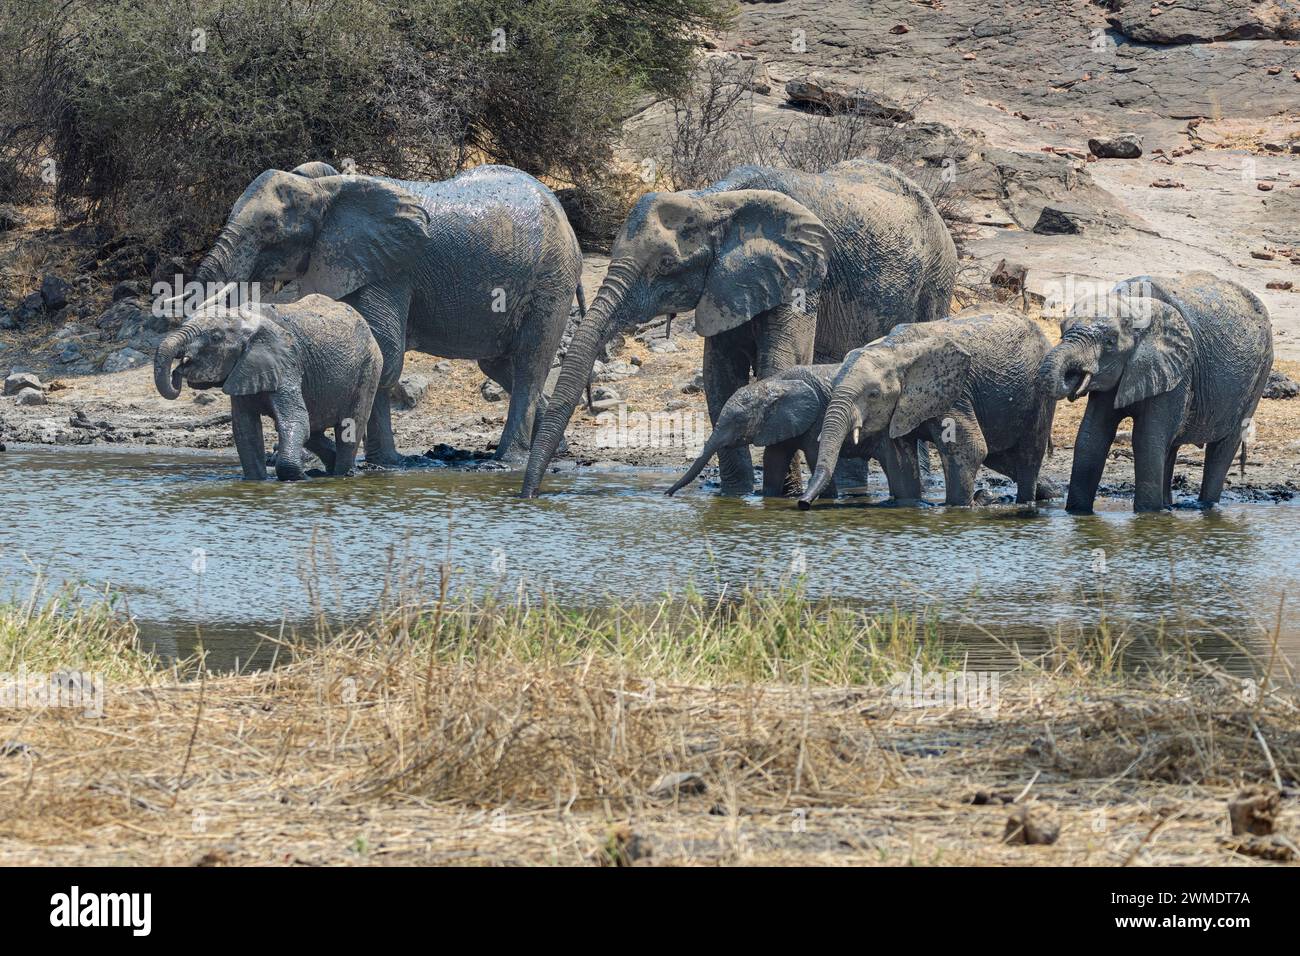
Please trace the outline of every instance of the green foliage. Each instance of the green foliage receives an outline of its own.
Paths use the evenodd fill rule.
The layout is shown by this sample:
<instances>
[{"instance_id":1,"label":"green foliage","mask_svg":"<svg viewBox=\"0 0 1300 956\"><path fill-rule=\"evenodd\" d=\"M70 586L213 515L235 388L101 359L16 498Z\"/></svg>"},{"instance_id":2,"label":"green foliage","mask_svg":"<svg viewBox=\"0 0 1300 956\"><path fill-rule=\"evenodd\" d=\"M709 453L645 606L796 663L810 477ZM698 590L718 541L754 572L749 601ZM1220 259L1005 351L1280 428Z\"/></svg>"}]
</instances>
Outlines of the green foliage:
<instances>
[{"instance_id":1,"label":"green foliage","mask_svg":"<svg viewBox=\"0 0 1300 956\"><path fill-rule=\"evenodd\" d=\"M202 248L246 184L265 168L290 168L311 159L355 163L356 171L410 178L441 178L483 161L501 162L571 182L588 182L606 167L621 117L637 94L681 91L700 33L728 23L730 0L0 0L0 197L18 195L47 157L55 161L54 195L64 213L81 213L157 238L165 248Z\"/></svg>"}]
</instances>

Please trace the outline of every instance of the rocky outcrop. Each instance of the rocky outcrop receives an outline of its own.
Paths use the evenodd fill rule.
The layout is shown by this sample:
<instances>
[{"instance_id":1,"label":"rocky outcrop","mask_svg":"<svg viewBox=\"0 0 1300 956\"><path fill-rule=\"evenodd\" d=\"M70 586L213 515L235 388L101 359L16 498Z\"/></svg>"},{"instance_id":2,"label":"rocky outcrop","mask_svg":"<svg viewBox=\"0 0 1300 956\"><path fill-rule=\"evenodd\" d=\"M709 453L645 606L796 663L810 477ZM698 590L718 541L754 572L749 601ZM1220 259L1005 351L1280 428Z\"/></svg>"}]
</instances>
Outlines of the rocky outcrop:
<instances>
[{"instance_id":1,"label":"rocky outcrop","mask_svg":"<svg viewBox=\"0 0 1300 956\"><path fill-rule=\"evenodd\" d=\"M788 81L785 86L787 101L798 107L834 115L849 114L863 116L884 123L903 122L913 120L913 114L883 94L863 89L857 89L835 84L818 74L809 74Z\"/></svg>"},{"instance_id":2,"label":"rocky outcrop","mask_svg":"<svg viewBox=\"0 0 1300 956\"><path fill-rule=\"evenodd\" d=\"M1300 4L1292 0L1179 0L1175 5L1165 5L1147 0L1107 0L1106 5L1111 11L1107 18L1114 28L1131 39L1139 42L1165 45L1205 43L1236 40L1257 40L1300 39Z\"/></svg>"}]
</instances>

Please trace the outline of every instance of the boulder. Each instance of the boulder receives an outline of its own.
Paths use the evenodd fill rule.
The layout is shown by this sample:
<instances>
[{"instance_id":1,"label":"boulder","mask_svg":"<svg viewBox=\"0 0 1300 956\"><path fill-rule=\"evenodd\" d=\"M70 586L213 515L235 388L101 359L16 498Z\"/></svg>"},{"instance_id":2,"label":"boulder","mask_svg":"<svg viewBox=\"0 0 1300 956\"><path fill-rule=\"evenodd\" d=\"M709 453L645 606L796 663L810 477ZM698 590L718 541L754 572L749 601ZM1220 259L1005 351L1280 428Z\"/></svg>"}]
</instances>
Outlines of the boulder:
<instances>
[{"instance_id":1,"label":"boulder","mask_svg":"<svg viewBox=\"0 0 1300 956\"><path fill-rule=\"evenodd\" d=\"M787 100L795 106L829 114L852 114L868 117L874 122L885 123L906 122L915 118L912 113L882 94L862 89L852 89L831 83L818 74L809 74L788 81L785 88Z\"/></svg>"},{"instance_id":2,"label":"boulder","mask_svg":"<svg viewBox=\"0 0 1300 956\"><path fill-rule=\"evenodd\" d=\"M125 347L107 356L102 367L103 372L112 373L133 369L146 364L151 360L146 354L136 349L129 347Z\"/></svg>"},{"instance_id":3,"label":"boulder","mask_svg":"<svg viewBox=\"0 0 1300 956\"><path fill-rule=\"evenodd\" d=\"M1300 12L1293 0L1186 0L1172 6L1154 4L1149 0L1110 0L1107 19L1114 28L1129 38L1142 43L1166 45L1206 43L1239 40L1300 40Z\"/></svg>"},{"instance_id":4,"label":"boulder","mask_svg":"<svg viewBox=\"0 0 1300 956\"><path fill-rule=\"evenodd\" d=\"M22 302L14 313L14 318L19 326L43 313L45 306L42 294L37 290L24 298Z\"/></svg>"},{"instance_id":5,"label":"boulder","mask_svg":"<svg viewBox=\"0 0 1300 956\"><path fill-rule=\"evenodd\" d=\"M28 372L14 372L5 378L3 385L3 395L8 396L16 395L25 388L35 388L42 391L45 387L36 374Z\"/></svg>"},{"instance_id":6,"label":"boulder","mask_svg":"<svg viewBox=\"0 0 1300 956\"><path fill-rule=\"evenodd\" d=\"M393 396L399 408L406 409L412 409L417 405L427 392L430 382L426 376L418 374L412 374L402 378L393 392Z\"/></svg>"},{"instance_id":7,"label":"boulder","mask_svg":"<svg viewBox=\"0 0 1300 956\"><path fill-rule=\"evenodd\" d=\"M1138 158L1143 154L1141 136L1131 133L1126 133L1115 136L1091 138L1087 142L1091 153L1099 158L1106 159L1133 159Z\"/></svg>"},{"instance_id":8,"label":"boulder","mask_svg":"<svg viewBox=\"0 0 1300 956\"><path fill-rule=\"evenodd\" d=\"M69 283L58 276L53 274L46 274L41 282L40 292L46 311L54 312L64 308L68 301Z\"/></svg>"},{"instance_id":9,"label":"boulder","mask_svg":"<svg viewBox=\"0 0 1300 956\"><path fill-rule=\"evenodd\" d=\"M1300 383L1296 382L1284 374L1272 369L1262 397L1266 399L1291 399L1300 396Z\"/></svg>"},{"instance_id":10,"label":"boulder","mask_svg":"<svg viewBox=\"0 0 1300 956\"><path fill-rule=\"evenodd\" d=\"M1032 228L1033 233L1043 235L1070 235L1079 234L1103 224L1096 211L1079 206L1064 203L1044 206L1037 221Z\"/></svg>"},{"instance_id":11,"label":"boulder","mask_svg":"<svg viewBox=\"0 0 1300 956\"><path fill-rule=\"evenodd\" d=\"M501 401L507 398L507 394L501 386L490 378L484 380L480 387L480 392L484 400L491 402L496 402Z\"/></svg>"},{"instance_id":12,"label":"boulder","mask_svg":"<svg viewBox=\"0 0 1300 956\"><path fill-rule=\"evenodd\" d=\"M115 303L124 298L140 298L143 294L140 284L136 281L130 280L125 280L116 284L112 291L111 301Z\"/></svg>"},{"instance_id":13,"label":"boulder","mask_svg":"<svg viewBox=\"0 0 1300 956\"><path fill-rule=\"evenodd\" d=\"M754 54L745 52L723 51L715 51L704 54L705 70L726 84L739 85L742 89L764 95L770 94L772 88L772 81L764 63Z\"/></svg>"},{"instance_id":14,"label":"boulder","mask_svg":"<svg viewBox=\"0 0 1300 956\"><path fill-rule=\"evenodd\" d=\"M38 388L27 387L17 392L16 403L23 406L31 406L44 405L48 402L43 391Z\"/></svg>"}]
</instances>

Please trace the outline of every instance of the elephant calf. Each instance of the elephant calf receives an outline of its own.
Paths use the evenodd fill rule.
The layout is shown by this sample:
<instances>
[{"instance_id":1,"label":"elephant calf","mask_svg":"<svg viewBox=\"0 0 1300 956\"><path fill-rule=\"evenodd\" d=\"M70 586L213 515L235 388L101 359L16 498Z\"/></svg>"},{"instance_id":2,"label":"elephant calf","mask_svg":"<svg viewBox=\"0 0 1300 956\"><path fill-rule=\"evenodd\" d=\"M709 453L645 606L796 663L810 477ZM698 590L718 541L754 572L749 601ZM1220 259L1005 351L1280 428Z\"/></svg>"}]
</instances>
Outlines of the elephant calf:
<instances>
[{"instance_id":1,"label":"elephant calf","mask_svg":"<svg viewBox=\"0 0 1300 956\"><path fill-rule=\"evenodd\" d=\"M267 478L261 415L274 419L279 440L274 469L279 480L300 480L306 476L301 465L304 446L318 456L332 475L353 474L358 447L362 441L383 366L382 353L362 316L352 307L321 295L309 295L291 304L246 306L238 310L211 306L168 335L158 346L154 365L156 389L167 399L178 398L183 380L196 389L220 387L231 397L233 433L245 479ZM335 443L324 435L328 427L334 428Z\"/></svg>"},{"instance_id":2,"label":"elephant calf","mask_svg":"<svg viewBox=\"0 0 1300 956\"><path fill-rule=\"evenodd\" d=\"M686 473L665 493L671 496L696 479L715 454L732 448L763 447L763 495L776 498L785 494L789 472L796 453L802 450L811 467L816 468L819 435L839 364L796 366L738 389L724 404L708 441ZM918 498L920 494L919 475L902 473L891 442L859 446L848 441L840 451L840 460L877 458L888 475L892 494L897 498Z\"/></svg>"},{"instance_id":3,"label":"elephant calf","mask_svg":"<svg viewBox=\"0 0 1300 956\"><path fill-rule=\"evenodd\" d=\"M1199 502L1206 507L1218 502L1235 453L1242 443L1265 387L1273 359L1271 328L1268 312L1258 297L1243 287L1206 272L1193 272L1177 280L1137 277L1119 284L1101 301L1080 302L1062 324L1062 339L1041 364L1042 386L1056 398L1089 398L1076 440L1066 510L1090 513L1119 422L1132 417L1135 478L1134 511L1154 511L1172 506L1172 473L1181 444L1205 445L1205 456Z\"/></svg>"},{"instance_id":4,"label":"elephant calf","mask_svg":"<svg viewBox=\"0 0 1300 956\"><path fill-rule=\"evenodd\" d=\"M1016 481L1018 502L1030 502L1039 496L1038 475L1048 442L1055 399L1037 387L1037 372L1051 345L1033 320L1010 310L983 311L974 306L949 320L899 325L886 336L849 353L836 376L822 429L814 475L798 506L805 510L828 489L842 444L850 435L856 445L890 440L907 473L914 473L916 440L923 439L936 445L943 463L947 505L970 505L976 476L982 464Z\"/></svg>"}]
</instances>

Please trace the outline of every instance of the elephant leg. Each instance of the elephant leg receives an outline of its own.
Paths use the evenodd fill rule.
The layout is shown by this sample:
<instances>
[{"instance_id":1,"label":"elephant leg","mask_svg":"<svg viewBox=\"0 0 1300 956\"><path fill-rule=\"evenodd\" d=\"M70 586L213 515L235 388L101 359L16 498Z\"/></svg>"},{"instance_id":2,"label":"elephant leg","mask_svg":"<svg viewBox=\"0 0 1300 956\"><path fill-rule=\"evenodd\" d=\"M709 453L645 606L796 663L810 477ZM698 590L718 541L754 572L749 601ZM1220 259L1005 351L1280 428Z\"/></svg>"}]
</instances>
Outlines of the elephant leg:
<instances>
[{"instance_id":1,"label":"elephant leg","mask_svg":"<svg viewBox=\"0 0 1300 956\"><path fill-rule=\"evenodd\" d=\"M244 396L233 396L231 400L233 436L243 472L244 480L264 480L267 476L267 464L262 425L260 404L256 397Z\"/></svg>"},{"instance_id":2,"label":"elephant leg","mask_svg":"<svg viewBox=\"0 0 1300 956\"><path fill-rule=\"evenodd\" d=\"M342 300L358 310L366 321L382 353L383 367L365 432L366 458L372 464L394 468L414 462L398 453L392 429L390 392L400 379L404 363L407 324L411 298L409 283L397 286L370 285L350 294Z\"/></svg>"},{"instance_id":3,"label":"elephant leg","mask_svg":"<svg viewBox=\"0 0 1300 956\"><path fill-rule=\"evenodd\" d=\"M752 332L745 326L705 338L703 362L704 386L711 423L716 427L720 413L728 398L739 388L747 384L754 357ZM722 495L747 495L753 493L755 476L749 446L739 447L718 452Z\"/></svg>"},{"instance_id":4,"label":"elephant leg","mask_svg":"<svg viewBox=\"0 0 1300 956\"><path fill-rule=\"evenodd\" d=\"M789 471L796 458L797 448L785 442L765 447L763 453L763 496L768 497L790 497L789 478Z\"/></svg>"},{"instance_id":5,"label":"elephant leg","mask_svg":"<svg viewBox=\"0 0 1300 956\"><path fill-rule=\"evenodd\" d=\"M1235 432L1226 437L1209 443L1206 445L1201 488L1198 500L1204 506L1212 506L1219 502L1225 481L1241 443L1241 435Z\"/></svg>"},{"instance_id":6,"label":"elephant leg","mask_svg":"<svg viewBox=\"0 0 1300 956\"><path fill-rule=\"evenodd\" d=\"M324 466L325 473L334 474L337 455L336 444L328 438L324 431L314 432L308 437L304 447L318 457Z\"/></svg>"},{"instance_id":7,"label":"elephant leg","mask_svg":"<svg viewBox=\"0 0 1300 956\"><path fill-rule=\"evenodd\" d=\"M520 420L523 414L522 407L527 401L521 390L516 391L513 362L510 355L491 359L480 359L477 363L484 374L509 394L509 401L505 424L493 455L493 459L502 460L507 458L518 459L518 453L512 447L523 442L523 454L527 455L527 442L531 437L531 431L528 432L528 440L521 435Z\"/></svg>"},{"instance_id":8,"label":"elephant leg","mask_svg":"<svg viewBox=\"0 0 1300 956\"><path fill-rule=\"evenodd\" d=\"M363 389L360 396L348 415L334 427L336 456L331 473L337 476L348 476L355 473L356 458L361 448L367 423L370 416L373 399L368 389Z\"/></svg>"},{"instance_id":9,"label":"elephant leg","mask_svg":"<svg viewBox=\"0 0 1300 956\"><path fill-rule=\"evenodd\" d=\"M1076 438L1066 508L1070 513L1091 513L1109 452L1121 418L1113 407L1113 396L1106 394L1089 396L1087 407Z\"/></svg>"},{"instance_id":10,"label":"elephant leg","mask_svg":"<svg viewBox=\"0 0 1300 956\"><path fill-rule=\"evenodd\" d=\"M881 440L876 456L885 472L891 497L898 503L916 503L923 500L923 486L921 481L918 442L912 438L890 439L886 437Z\"/></svg>"},{"instance_id":11,"label":"elephant leg","mask_svg":"<svg viewBox=\"0 0 1300 956\"><path fill-rule=\"evenodd\" d=\"M1133 432L1133 446L1135 481L1134 510L1138 512L1162 510L1166 505L1166 476L1168 472L1168 460L1173 444L1173 436L1164 416L1149 414L1137 414L1135 418Z\"/></svg>"},{"instance_id":12,"label":"elephant leg","mask_svg":"<svg viewBox=\"0 0 1300 956\"><path fill-rule=\"evenodd\" d=\"M977 474L987 455L987 448L982 431L972 415L954 410L950 415L953 428L952 441L940 441L938 445L945 475L945 504L952 506L969 506L972 502Z\"/></svg>"},{"instance_id":13,"label":"elephant leg","mask_svg":"<svg viewBox=\"0 0 1300 956\"><path fill-rule=\"evenodd\" d=\"M302 452L309 435L309 417L300 389L294 387L280 389L271 396L272 413L275 420L279 439L275 469L277 479L283 481L295 481L307 478L302 466Z\"/></svg>"},{"instance_id":14,"label":"elephant leg","mask_svg":"<svg viewBox=\"0 0 1300 956\"><path fill-rule=\"evenodd\" d=\"M1172 508L1173 504L1172 487L1172 482L1177 459L1181 445L1175 442L1170 448L1166 458L1165 470L1163 484L1165 508Z\"/></svg>"},{"instance_id":15,"label":"elephant leg","mask_svg":"<svg viewBox=\"0 0 1300 956\"><path fill-rule=\"evenodd\" d=\"M838 487L844 489L865 487L869 479L869 458L851 457L842 454L837 462L835 470L835 482Z\"/></svg>"}]
</instances>

